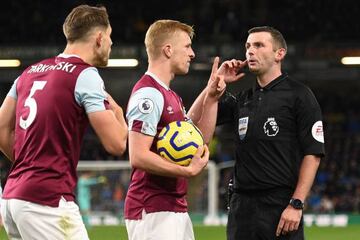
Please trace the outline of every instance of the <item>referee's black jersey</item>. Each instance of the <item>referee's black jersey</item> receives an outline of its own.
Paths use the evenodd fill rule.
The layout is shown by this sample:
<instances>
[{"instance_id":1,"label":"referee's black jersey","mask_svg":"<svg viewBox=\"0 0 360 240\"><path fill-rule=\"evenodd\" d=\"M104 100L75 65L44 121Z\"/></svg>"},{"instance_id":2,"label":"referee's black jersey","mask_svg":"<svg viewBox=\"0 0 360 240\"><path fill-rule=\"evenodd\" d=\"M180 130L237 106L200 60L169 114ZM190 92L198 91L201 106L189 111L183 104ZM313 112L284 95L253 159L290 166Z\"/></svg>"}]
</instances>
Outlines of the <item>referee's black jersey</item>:
<instances>
[{"instance_id":1,"label":"referee's black jersey","mask_svg":"<svg viewBox=\"0 0 360 240\"><path fill-rule=\"evenodd\" d=\"M325 152L321 109L315 97L310 89L301 83L291 79L284 74L262 88L257 84L251 89L242 92L236 96L226 93L219 103L217 125L226 124L233 124L236 137L235 145L236 151L236 160L234 182L234 187L242 191L268 189L283 187L294 189L296 187L301 161L305 155L314 155L323 156Z\"/></svg>"}]
</instances>

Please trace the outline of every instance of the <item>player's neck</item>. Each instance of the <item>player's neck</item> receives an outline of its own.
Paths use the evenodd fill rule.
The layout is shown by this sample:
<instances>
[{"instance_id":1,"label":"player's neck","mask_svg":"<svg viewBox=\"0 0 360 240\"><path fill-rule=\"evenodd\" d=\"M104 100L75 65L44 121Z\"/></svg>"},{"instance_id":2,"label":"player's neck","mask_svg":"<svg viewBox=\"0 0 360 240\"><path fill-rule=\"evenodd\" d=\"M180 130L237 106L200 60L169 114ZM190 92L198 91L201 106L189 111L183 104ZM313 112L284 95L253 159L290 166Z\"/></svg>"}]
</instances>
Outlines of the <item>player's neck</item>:
<instances>
[{"instance_id":1,"label":"player's neck","mask_svg":"<svg viewBox=\"0 0 360 240\"><path fill-rule=\"evenodd\" d=\"M148 71L156 75L159 79L160 80L169 87L170 87L170 83L172 79L173 79L175 75L174 74L171 70L170 66L165 62L162 63L158 62L150 62L148 67Z\"/></svg>"},{"instance_id":2,"label":"player's neck","mask_svg":"<svg viewBox=\"0 0 360 240\"><path fill-rule=\"evenodd\" d=\"M74 43L75 44L67 44L67 45L63 52L65 54L72 55L76 55L80 57L83 61L91 65L93 65L92 60L93 59L91 55L88 53L92 52L88 50L90 49L86 47L82 44L78 44Z\"/></svg>"}]
</instances>

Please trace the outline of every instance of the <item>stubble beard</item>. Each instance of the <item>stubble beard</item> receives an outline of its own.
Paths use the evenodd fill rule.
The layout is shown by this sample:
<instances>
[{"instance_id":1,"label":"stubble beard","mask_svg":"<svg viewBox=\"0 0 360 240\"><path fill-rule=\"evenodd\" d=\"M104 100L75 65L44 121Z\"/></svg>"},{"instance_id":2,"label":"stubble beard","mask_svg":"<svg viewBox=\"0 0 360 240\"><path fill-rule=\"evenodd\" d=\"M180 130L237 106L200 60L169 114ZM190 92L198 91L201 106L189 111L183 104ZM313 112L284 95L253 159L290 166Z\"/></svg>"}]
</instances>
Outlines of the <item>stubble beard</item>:
<instances>
[{"instance_id":1,"label":"stubble beard","mask_svg":"<svg viewBox=\"0 0 360 240\"><path fill-rule=\"evenodd\" d=\"M105 56L105 54L101 54L97 55L94 62L96 63L94 65L97 67L106 67L108 65L109 55L109 54Z\"/></svg>"}]
</instances>

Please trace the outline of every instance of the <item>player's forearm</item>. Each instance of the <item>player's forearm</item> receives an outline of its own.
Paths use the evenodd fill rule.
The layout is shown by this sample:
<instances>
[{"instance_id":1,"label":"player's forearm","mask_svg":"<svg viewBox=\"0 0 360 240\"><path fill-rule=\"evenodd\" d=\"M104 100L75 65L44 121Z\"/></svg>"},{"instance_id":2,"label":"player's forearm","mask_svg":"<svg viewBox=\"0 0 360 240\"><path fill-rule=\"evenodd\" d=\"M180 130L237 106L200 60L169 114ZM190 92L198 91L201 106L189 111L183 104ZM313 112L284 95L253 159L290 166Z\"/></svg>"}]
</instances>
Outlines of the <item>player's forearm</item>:
<instances>
[{"instance_id":1,"label":"player's forearm","mask_svg":"<svg viewBox=\"0 0 360 240\"><path fill-rule=\"evenodd\" d=\"M123 154L126 149L127 135L127 127L121 125L115 116L112 110L104 110L106 111L101 111L90 113L88 115L91 125L95 131L101 142L107 152L113 155L119 156Z\"/></svg>"},{"instance_id":2,"label":"player's forearm","mask_svg":"<svg viewBox=\"0 0 360 240\"><path fill-rule=\"evenodd\" d=\"M116 125L116 131L114 128L114 133L116 133L116 137L117 141L115 141L115 142L120 149L115 151L113 154L117 155L121 155L125 152L126 148L127 139L128 133L128 129L127 125L122 108L111 98L109 96L109 101L111 108L111 109L114 114L116 121L117 122L113 124Z\"/></svg>"},{"instance_id":3,"label":"player's forearm","mask_svg":"<svg viewBox=\"0 0 360 240\"><path fill-rule=\"evenodd\" d=\"M295 191L292 198L296 198L305 201L306 198L312 186L318 168L320 163L320 157L319 157L312 155L306 155L303 160L300 169L298 182Z\"/></svg>"},{"instance_id":4,"label":"player's forearm","mask_svg":"<svg viewBox=\"0 0 360 240\"><path fill-rule=\"evenodd\" d=\"M203 105L206 94L206 88L205 88L196 99L189 110L187 116L192 120L195 125L197 125L202 115L203 109Z\"/></svg>"},{"instance_id":5,"label":"player's forearm","mask_svg":"<svg viewBox=\"0 0 360 240\"><path fill-rule=\"evenodd\" d=\"M118 109L121 109L116 112L114 112L116 120L118 121L119 127L118 125L120 135L121 135L122 142L126 144L123 144L126 145L127 138L128 134L128 127L121 108Z\"/></svg>"},{"instance_id":6,"label":"player's forearm","mask_svg":"<svg viewBox=\"0 0 360 240\"><path fill-rule=\"evenodd\" d=\"M205 143L207 144L211 141L216 126L216 122L218 107L218 99L213 97L208 96L207 94L203 102L203 108L202 106L203 111L201 117L197 123L198 128L200 129L203 135Z\"/></svg>"},{"instance_id":7,"label":"player's forearm","mask_svg":"<svg viewBox=\"0 0 360 240\"><path fill-rule=\"evenodd\" d=\"M110 108L113 112L117 121L119 122L120 126L119 125L120 130L118 131L127 133L127 125L126 121L124 117L124 113L122 108L118 105L112 97L108 94L108 99L110 106ZM124 137L127 138L127 134L125 134Z\"/></svg>"},{"instance_id":8,"label":"player's forearm","mask_svg":"<svg viewBox=\"0 0 360 240\"><path fill-rule=\"evenodd\" d=\"M181 166L173 163L150 151L142 151L129 149L130 151L130 162L133 168L137 168L152 174L169 177L191 177L192 174L187 167Z\"/></svg>"}]
</instances>

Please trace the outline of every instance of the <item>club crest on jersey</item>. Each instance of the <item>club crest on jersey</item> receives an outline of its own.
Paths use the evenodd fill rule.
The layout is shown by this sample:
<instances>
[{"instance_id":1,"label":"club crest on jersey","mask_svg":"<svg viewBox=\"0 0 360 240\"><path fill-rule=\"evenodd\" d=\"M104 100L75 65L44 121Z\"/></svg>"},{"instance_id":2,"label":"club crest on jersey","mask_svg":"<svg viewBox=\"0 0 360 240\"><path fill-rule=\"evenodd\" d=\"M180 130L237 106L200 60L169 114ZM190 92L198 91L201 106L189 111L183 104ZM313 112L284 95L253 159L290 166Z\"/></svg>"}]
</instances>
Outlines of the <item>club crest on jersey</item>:
<instances>
[{"instance_id":1,"label":"club crest on jersey","mask_svg":"<svg viewBox=\"0 0 360 240\"><path fill-rule=\"evenodd\" d=\"M147 114L153 111L154 105L153 101L149 99L145 98L147 99L143 99L139 102L138 107L140 111L141 112L145 114Z\"/></svg>"},{"instance_id":2,"label":"club crest on jersey","mask_svg":"<svg viewBox=\"0 0 360 240\"><path fill-rule=\"evenodd\" d=\"M312 127L312 134L313 138L319 142L324 143L324 139L323 126L322 121L317 121L317 123L316 121Z\"/></svg>"},{"instance_id":3,"label":"club crest on jersey","mask_svg":"<svg viewBox=\"0 0 360 240\"><path fill-rule=\"evenodd\" d=\"M243 118L239 118L238 130L239 134L240 140L243 140L245 138L248 127L248 121L249 117L245 117Z\"/></svg>"},{"instance_id":4,"label":"club crest on jersey","mask_svg":"<svg viewBox=\"0 0 360 240\"><path fill-rule=\"evenodd\" d=\"M279 131L279 127L276 121L275 122L275 118L271 117L272 118L268 118L266 122L264 124L263 128L266 135L271 137L276 136Z\"/></svg>"}]
</instances>

